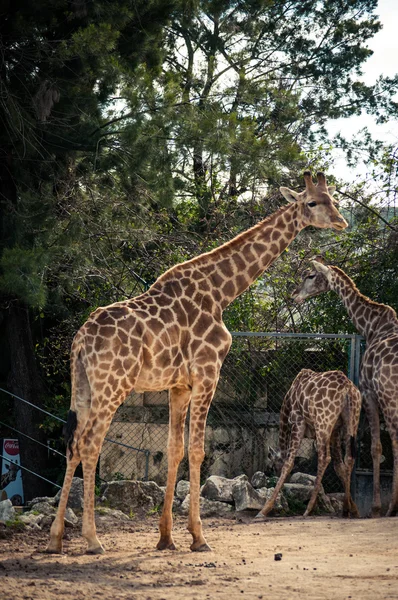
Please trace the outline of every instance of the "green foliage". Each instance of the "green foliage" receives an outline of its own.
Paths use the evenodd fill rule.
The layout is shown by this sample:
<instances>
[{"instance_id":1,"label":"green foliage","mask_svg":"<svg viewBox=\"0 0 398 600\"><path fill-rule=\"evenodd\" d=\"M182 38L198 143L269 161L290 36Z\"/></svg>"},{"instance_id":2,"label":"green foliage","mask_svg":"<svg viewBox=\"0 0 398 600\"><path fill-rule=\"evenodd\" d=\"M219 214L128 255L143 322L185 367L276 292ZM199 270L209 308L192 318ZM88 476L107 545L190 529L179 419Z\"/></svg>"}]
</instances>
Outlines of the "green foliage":
<instances>
[{"instance_id":1,"label":"green foliage","mask_svg":"<svg viewBox=\"0 0 398 600\"><path fill-rule=\"evenodd\" d=\"M18 516L16 517L12 521L10 520L5 523L6 527L15 532L21 532L25 531L26 527L25 523L24 523L20 520Z\"/></svg>"},{"instance_id":2,"label":"green foliage","mask_svg":"<svg viewBox=\"0 0 398 600\"><path fill-rule=\"evenodd\" d=\"M41 309L46 305L47 292L45 281L45 272L48 260L46 254L40 249L24 249L17 247L12 248L5 248L0 258L0 267L2 273L0 277L0 292L8 295L12 297L18 297L27 305L37 309Z\"/></svg>"}]
</instances>

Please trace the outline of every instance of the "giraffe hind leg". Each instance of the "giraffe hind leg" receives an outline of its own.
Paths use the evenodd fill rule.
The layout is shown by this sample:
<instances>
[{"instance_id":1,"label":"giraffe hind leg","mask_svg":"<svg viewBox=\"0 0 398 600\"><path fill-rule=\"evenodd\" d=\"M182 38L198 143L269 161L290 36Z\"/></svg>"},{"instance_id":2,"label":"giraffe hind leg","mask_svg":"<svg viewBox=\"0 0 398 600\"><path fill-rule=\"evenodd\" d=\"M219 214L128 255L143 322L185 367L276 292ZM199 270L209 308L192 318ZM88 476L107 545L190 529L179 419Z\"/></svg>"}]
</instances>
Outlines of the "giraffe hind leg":
<instances>
[{"instance_id":1,"label":"giraffe hind leg","mask_svg":"<svg viewBox=\"0 0 398 600\"><path fill-rule=\"evenodd\" d=\"M64 519L69 493L73 478L74 473L80 461L80 457L76 454L71 458L67 460L67 466L57 512L55 519L52 524L50 531L50 540L46 550L47 553L62 553L62 539L64 531Z\"/></svg>"},{"instance_id":2,"label":"giraffe hind leg","mask_svg":"<svg viewBox=\"0 0 398 600\"><path fill-rule=\"evenodd\" d=\"M86 553L91 554L103 554L105 551L97 536L96 531L94 508L95 508L95 476L97 463L104 439L115 411L120 402L113 402L111 406L102 407L107 416L99 420L97 414L98 410L91 410L86 426L80 439L78 444L78 448L83 468L84 488L84 502L83 513L82 534L86 539L88 544Z\"/></svg>"},{"instance_id":3,"label":"giraffe hind leg","mask_svg":"<svg viewBox=\"0 0 398 600\"><path fill-rule=\"evenodd\" d=\"M205 455L204 448L204 438L207 415L214 393L218 377L204 391L200 380L195 380L192 391L190 417L189 448L190 488L190 499L188 525L188 531L192 534L193 541L190 547L191 551L198 552L212 551L203 534L202 523L200 517L200 469Z\"/></svg>"}]
</instances>

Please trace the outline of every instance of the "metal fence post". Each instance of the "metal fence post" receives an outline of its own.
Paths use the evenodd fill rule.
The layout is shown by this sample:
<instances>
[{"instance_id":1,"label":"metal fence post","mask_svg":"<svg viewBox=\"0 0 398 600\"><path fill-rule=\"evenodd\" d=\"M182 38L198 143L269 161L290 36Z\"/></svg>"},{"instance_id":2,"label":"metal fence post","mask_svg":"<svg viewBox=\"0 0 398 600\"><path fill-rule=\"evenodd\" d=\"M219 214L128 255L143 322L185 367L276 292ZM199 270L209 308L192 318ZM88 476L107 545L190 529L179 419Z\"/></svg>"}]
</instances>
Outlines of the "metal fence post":
<instances>
[{"instance_id":1,"label":"metal fence post","mask_svg":"<svg viewBox=\"0 0 398 600\"><path fill-rule=\"evenodd\" d=\"M348 347L348 377L355 385L355 353L356 349L355 340L355 336L352 336L350 343Z\"/></svg>"}]
</instances>

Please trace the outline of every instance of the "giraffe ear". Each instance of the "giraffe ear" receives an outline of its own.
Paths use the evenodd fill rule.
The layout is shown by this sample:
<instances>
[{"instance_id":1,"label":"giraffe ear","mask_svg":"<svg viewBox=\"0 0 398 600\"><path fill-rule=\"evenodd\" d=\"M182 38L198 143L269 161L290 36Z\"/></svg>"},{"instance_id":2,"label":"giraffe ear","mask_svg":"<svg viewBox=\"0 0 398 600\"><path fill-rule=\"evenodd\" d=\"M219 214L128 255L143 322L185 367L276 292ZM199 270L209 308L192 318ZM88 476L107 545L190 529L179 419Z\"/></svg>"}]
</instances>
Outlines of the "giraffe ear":
<instances>
[{"instance_id":1,"label":"giraffe ear","mask_svg":"<svg viewBox=\"0 0 398 600\"><path fill-rule=\"evenodd\" d=\"M321 255L315 255L317 256L312 256L314 257L310 259L312 263L314 261L315 261L324 265L326 265L327 264L323 256Z\"/></svg>"},{"instance_id":2,"label":"giraffe ear","mask_svg":"<svg viewBox=\"0 0 398 600\"><path fill-rule=\"evenodd\" d=\"M293 203L300 199L300 194L286 187L281 187L279 188L281 193L288 202Z\"/></svg>"},{"instance_id":3,"label":"giraffe ear","mask_svg":"<svg viewBox=\"0 0 398 600\"><path fill-rule=\"evenodd\" d=\"M311 261L314 267L317 272L322 273L327 279L330 269L329 271L329 267L324 264L323 264L317 260L313 260Z\"/></svg>"},{"instance_id":4,"label":"giraffe ear","mask_svg":"<svg viewBox=\"0 0 398 600\"><path fill-rule=\"evenodd\" d=\"M274 460L278 455L278 451L276 450L271 446L269 446L268 449L268 457L270 460Z\"/></svg>"},{"instance_id":5,"label":"giraffe ear","mask_svg":"<svg viewBox=\"0 0 398 600\"><path fill-rule=\"evenodd\" d=\"M332 185L328 186L328 192L332 197L336 191L336 187L335 185Z\"/></svg>"}]
</instances>

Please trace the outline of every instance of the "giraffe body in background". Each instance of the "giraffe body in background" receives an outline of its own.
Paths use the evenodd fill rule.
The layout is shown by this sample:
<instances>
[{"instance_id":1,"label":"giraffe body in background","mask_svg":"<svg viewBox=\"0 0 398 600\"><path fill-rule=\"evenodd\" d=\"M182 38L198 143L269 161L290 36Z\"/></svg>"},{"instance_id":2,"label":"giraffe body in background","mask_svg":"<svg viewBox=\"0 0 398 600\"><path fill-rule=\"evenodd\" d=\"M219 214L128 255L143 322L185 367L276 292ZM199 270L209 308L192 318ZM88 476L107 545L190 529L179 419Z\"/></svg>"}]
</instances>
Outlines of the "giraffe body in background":
<instances>
[{"instance_id":1,"label":"giraffe body in background","mask_svg":"<svg viewBox=\"0 0 398 600\"><path fill-rule=\"evenodd\" d=\"M362 359L359 380L359 388L362 395L363 407L370 425L371 435L371 448L373 464L373 493L372 516L379 516L381 508L380 483L380 462L382 451L380 440L380 421L379 410L381 410L392 441L394 464L392 495L386 516L394 515L398 510L398 319L395 311L389 306L375 302L363 295L344 271L337 267L325 265L321 259L313 260L314 269L304 276L303 280L292 296L299 304L308 298L332 289L340 296L351 319L358 330L366 339L366 349Z\"/></svg>"},{"instance_id":2,"label":"giraffe body in background","mask_svg":"<svg viewBox=\"0 0 398 600\"><path fill-rule=\"evenodd\" d=\"M331 371L319 373L304 368L296 377L286 395L281 408L279 435L280 459L283 464L279 478L272 495L256 518L263 519L272 509L279 493L294 464L295 457L309 428L311 437L315 437L318 456L317 474L313 490L304 517L308 516L314 507L321 485L323 475L332 457L334 468L344 487L343 516L359 516L358 510L351 496L350 488L351 474L355 459L356 437L360 414L361 400L359 391L342 371ZM342 442L345 447L345 456L343 461L342 452Z\"/></svg>"},{"instance_id":3,"label":"giraffe body in background","mask_svg":"<svg viewBox=\"0 0 398 600\"><path fill-rule=\"evenodd\" d=\"M203 535L199 511L200 469L204 456L204 434L207 415L218 380L221 366L233 339L222 321L222 311L257 278L281 253L304 227L311 225L322 228L343 229L348 225L335 207L324 175L319 173L316 187L307 171L304 175L306 189L300 193L282 187L281 192L291 203L220 247L169 269L143 295L96 309L74 337L71 353L72 394L66 434L68 449L67 468L57 514L50 531L49 552L61 552L65 510L72 478L77 465L82 461L84 480L84 507L82 532L88 543L87 553L100 553L104 551L96 535L94 519L94 489L96 465L103 441L115 411L133 389L138 392L169 389L168 474L164 505L159 527L161 531L157 549L175 548L172 536L172 507L178 466L184 455L184 430L187 411L190 405L189 452L190 482L190 502L188 527L193 539L191 551L210 550Z\"/></svg>"}]
</instances>

